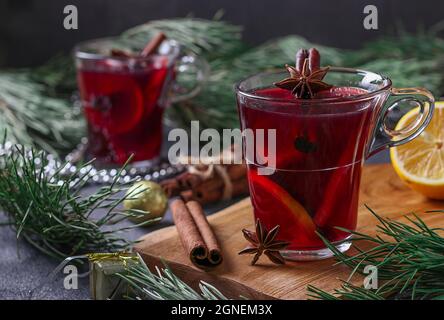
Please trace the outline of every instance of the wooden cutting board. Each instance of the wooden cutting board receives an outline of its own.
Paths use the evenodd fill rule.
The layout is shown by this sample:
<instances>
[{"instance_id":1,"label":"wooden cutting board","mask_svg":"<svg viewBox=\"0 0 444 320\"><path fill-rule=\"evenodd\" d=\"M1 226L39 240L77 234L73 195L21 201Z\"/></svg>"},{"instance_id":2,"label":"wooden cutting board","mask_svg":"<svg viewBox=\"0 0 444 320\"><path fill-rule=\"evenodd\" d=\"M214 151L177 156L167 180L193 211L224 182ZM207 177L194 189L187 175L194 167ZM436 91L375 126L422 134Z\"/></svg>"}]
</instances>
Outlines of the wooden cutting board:
<instances>
[{"instance_id":1,"label":"wooden cutting board","mask_svg":"<svg viewBox=\"0 0 444 320\"><path fill-rule=\"evenodd\" d=\"M340 284L339 279L347 279L351 270L344 266L333 266L334 259L311 262L292 262L282 266L275 266L263 256L256 266L250 266L251 255L238 256L237 252L244 248L247 244L241 233L242 228L254 229L253 213L249 197L232 206L210 216L209 220L221 244L224 258L224 263L212 271L206 272L196 268L191 264L183 250L174 225L151 233L145 236L135 249L140 253L149 266L161 265L160 258L164 259L174 272L182 279L193 287L197 287L200 279L214 285L230 298L237 298L241 295L251 299L306 299L306 286L310 284L330 292ZM428 224L433 227L444 227L444 213L425 213L426 210L444 208L444 202L428 200L419 194L407 188L397 176L389 164L383 165L369 165L364 167L360 197L358 230L365 233L375 234L376 220L363 205L366 204L382 216L405 221L404 215L415 212ZM362 285L362 279L358 276L352 280L357 284ZM353 249L348 252L353 254Z\"/></svg>"}]
</instances>

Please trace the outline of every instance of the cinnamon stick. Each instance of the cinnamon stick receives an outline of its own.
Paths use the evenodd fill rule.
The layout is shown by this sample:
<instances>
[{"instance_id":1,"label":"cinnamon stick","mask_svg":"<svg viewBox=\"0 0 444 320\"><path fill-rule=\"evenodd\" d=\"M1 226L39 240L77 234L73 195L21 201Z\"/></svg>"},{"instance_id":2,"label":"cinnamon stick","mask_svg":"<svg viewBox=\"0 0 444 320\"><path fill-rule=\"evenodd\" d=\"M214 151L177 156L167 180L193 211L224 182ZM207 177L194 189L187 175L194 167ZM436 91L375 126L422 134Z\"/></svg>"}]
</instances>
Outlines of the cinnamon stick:
<instances>
[{"instance_id":1,"label":"cinnamon stick","mask_svg":"<svg viewBox=\"0 0 444 320\"><path fill-rule=\"evenodd\" d=\"M246 177L247 173L247 168L245 164L236 164L232 165L229 165L227 169L227 172L229 176L232 181L238 180L238 179Z\"/></svg>"},{"instance_id":2,"label":"cinnamon stick","mask_svg":"<svg viewBox=\"0 0 444 320\"><path fill-rule=\"evenodd\" d=\"M181 191L182 191L177 180L174 178L170 178L172 179L167 179L160 182L160 185L169 198L178 196Z\"/></svg>"},{"instance_id":3,"label":"cinnamon stick","mask_svg":"<svg viewBox=\"0 0 444 320\"><path fill-rule=\"evenodd\" d=\"M222 261L221 249L220 248L214 233L211 227L201 206L198 202L194 201L188 201L186 205L193 218L200 233L207 247L208 251L208 260L214 265L219 265Z\"/></svg>"},{"instance_id":4,"label":"cinnamon stick","mask_svg":"<svg viewBox=\"0 0 444 320\"><path fill-rule=\"evenodd\" d=\"M123 50L117 49L111 49L111 53L110 53L112 57L123 58L129 58L133 56L129 53Z\"/></svg>"},{"instance_id":5,"label":"cinnamon stick","mask_svg":"<svg viewBox=\"0 0 444 320\"><path fill-rule=\"evenodd\" d=\"M192 189L196 187L202 183L204 179L200 176L186 172L186 173L182 175L177 178L179 185L180 188L185 189Z\"/></svg>"},{"instance_id":6,"label":"cinnamon stick","mask_svg":"<svg viewBox=\"0 0 444 320\"><path fill-rule=\"evenodd\" d=\"M227 184L217 170L214 170L212 175L205 178L201 175L188 172L185 172L173 178L165 180L160 183L162 187L169 197L181 195L184 200L196 200L200 203L203 204L216 201L222 199ZM245 164L234 164L223 166L231 183L232 193L231 191L232 196L237 196L243 194L248 194L247 169ZM205 165L201 165L198 170L205 172L209 167Z\"/></svg>"},{"instance_id":7,"label":"cinnamon stick","mask_svg":"<svg viewBox=\"0 0 444 320\"><path fill-rule=\"evenodd\" d=\"M194 265L200 268L205 269L217 266L222 262L222 257L220 249L215 236L208 222L201 206L196 202L186 203L180 198L175 198L170 201L170 207L172 214L181 242L191 261Z\"/></svg>"},{"instance_id":8,"label":"cinnamon stick","mask_svg":"<svg viewBox=\"0 0 444 320\"><path fill-rule=\"evenodd\" d=\"M309 69L311 73L312 73L320 69L320 55L317 49L313 48L309 49L309 56L308 54L309 62Z\"/></svg>"},{"instance_id":9,"label":"cinnamon stick","mask_svg":"<svg viewBox=\"0 0 444 320\"><path fill-rule=\"evenodd\" d=\"M174 222L176 226L183 246L188 253L191 261L196 264L196 260L205 259L208 255L208 250L192 217L185 204L183 200L179 198L175 198L170 201L170 207L172 214Z\"/></svg>"},{"instance_id":10,"label":"cinnamon stick","mask_svg":"<svg viewBox=\"0 0 444 320\"><path fill-rule=\"evenodd\" d=\"M309 56L309 52L305 49L299 49L296 54L295 65L296 71L297 69L300 73L302 70L302 69L305 59L307 59Z\"/></svg>"},{"instance_id":11,"label":"cinnamon stick","mask_svg":"<svg viewBox=\"0 0 444 320\"><path fill-rule=\"evenodd\" d=\"M186 190L180 193L180 197L186 202L193 200L199 201L202 204L204 204L197 199L196 199L194 195L193 190Z\"/></svg>"},{"instance_id":12,"label":"cinnamon stick","mask_svg":"<svg viewBox=\"0 0 444 320\"><path fill-rule=\"evenodd\" d=\"M166 38L165 34L161 32L159 32L156 36L151 39L140 53L138 57L146 57L154 53L159 47ZM110 52L111 57L124 58L137 58L138 56L137 54L133 54L124 50L119 49L115 48L112 48Z\"/></svg>"},{"instance_id":13,"label":"cinnamon stick","mask_svg":"<svg viewBox=\"0 0 444 320\"><path fill-rule=\"evenodd\" d=\"M166 36L164 33L160 32L156 35L156 36L152 38L146 46L145 46L140 55L143 57L146 57L155 52L161 44L166 38Z\"/></svg>"},{"instance_id":14,"label":"cinnamon stick","mask_svg":"<svg viewBox=\"0 0 444 320\"><path fill-rule=\"evenodd\" d=\"M205 181L197 187L193 189L192 188L193 192L202 192L204 193L208 191L215 190L222 190L224 186L224 181L218 178L213 178Z\"/></svg>"},{"instance_id":15,"label":"cinnamon stick","mask_svg":"<svg viewBox=\"0 0 444 320\"><path fill-rule=\"evenodd\" d=\"M217 188L210 188L215 184L211 185L207 184L205 188L203 185L195 190L185 191L180 194L186 201L195 200L202 204L211 203L222 199L224 190L223 187ZM249 191L248 185L248 181L245 177L244 179L240 179L232 182L232 196L234 197L242 195L247 195Z\"/></svg>"},{"instance_id":16,"label":"cinnamon stick","mask_svg":"<svg viewBox=\"0 0 444 320\"><path fill-rule=\"evenodd\" d=\"M200 176L192 174L188 172L185 172L173 178L164 180L160 184L166 193L170 197L176 196L182 191L183 191L195 188L202 183L203 179Z\"/></svg>"},{"instance_id":17,"label":"cinnamon stick","mask_svg":"<svg viewBox=\"0 0 444 320\"><path fill-rule=\"evenodd\" d=\"M245 179L240 179L236 181L233 182L233 192L232 190L233 196L247 195L249 192L249 188L248 179L244 178Z\"/></svg>"}]
</instances>

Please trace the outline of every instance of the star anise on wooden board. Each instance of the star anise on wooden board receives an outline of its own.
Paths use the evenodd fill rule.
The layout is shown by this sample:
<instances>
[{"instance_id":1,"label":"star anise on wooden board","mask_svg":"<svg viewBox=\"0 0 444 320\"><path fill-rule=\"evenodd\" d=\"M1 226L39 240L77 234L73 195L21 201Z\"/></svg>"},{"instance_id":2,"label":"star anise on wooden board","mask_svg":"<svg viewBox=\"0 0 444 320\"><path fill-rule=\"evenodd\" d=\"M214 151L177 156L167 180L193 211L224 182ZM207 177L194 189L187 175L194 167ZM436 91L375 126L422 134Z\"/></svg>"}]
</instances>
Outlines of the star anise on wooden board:
<instances>
[{"instance_id":1,"label":"star anise on wooden board","mask_svg":"<svg viewBox=\"0 0 444 320\"><path fill-rule=\"evenodd\" d=\"M259 219L257 219L256 224L256 232L253 232L246 229L242 230L244 237L250 242L249 246L239 252L239 254L254 254L253 260L251 261L251 265L255 265L261 255L264 254L275 264L285 264L285 261L279 251L285 249L289 244L289 242L277 240L274 240L279 232L280 227L281 226L277 225L269 231L261 224Z\"/></svg>"},{"instance_id":2,"label":"star anise on wooden board","mask_svg":"<svg viewBox=\"0 0 444 320\"><path fill-rule=\"evenodd\" d=\"M322 81L329 70L329 67L319 68L319 53L314 49L310 49L310 56L307 57L307 52L304 57L304 53L297 55L296 67L285 65L286 68L290 75L290 77L273 84L280 88L291 91L293 95L299 98L309 99L314 97L317 92L331 88L332 86Z\"/></svg>"}]
</instances>

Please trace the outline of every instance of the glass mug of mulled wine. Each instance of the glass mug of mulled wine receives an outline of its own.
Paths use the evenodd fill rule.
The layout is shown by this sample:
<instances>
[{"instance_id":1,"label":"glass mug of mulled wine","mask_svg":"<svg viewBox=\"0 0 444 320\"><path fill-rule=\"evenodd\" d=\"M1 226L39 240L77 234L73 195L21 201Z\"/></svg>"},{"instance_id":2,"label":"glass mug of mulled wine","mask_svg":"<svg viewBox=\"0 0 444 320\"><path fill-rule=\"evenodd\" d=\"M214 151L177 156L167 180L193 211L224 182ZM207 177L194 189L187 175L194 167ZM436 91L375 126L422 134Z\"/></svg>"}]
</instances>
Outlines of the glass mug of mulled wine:
<instances>
[{"instance_id":1,"label":"glass mug of mulled wine","mask_svg":"<svg viewBox=\"0 0 444 320\"><path fill-rule=\"evenodd\" d=\"M255 216L268 231L279 224L280 228L277 239L291 243L281 253L287 260L315 260L330 257L332 253L317 234L319 233L343 253L351 246L350 233L339 229L356 230L357 220L359 187L363 163L366 158L386 148L403 144L417 137L430 122L434 107L434 98L429 91L419 88L394 89L390 79L372 72L346 68L331 67L323 80L333 88L320 92L312 99L298 99L289 91L277 87L273 84L289 76L284 72L267 72L250 77L235 85L241 129L272 129L276 130L275 163L270 175L261 174L259 169L268 166L260 161L245 154L245 149L255 141L244 139L244 155L247 163L250 194ZM418 107L418 118L401 130L394 130L389 124L389 114L401 106ZM262 154L267 154L267 150L261 150ZM263 148L267 149L268 141Z\"/></svg>"},{"instance_id":2,"label":"glass mug of mulled wine","mask_svg":"<svg viewBox=\"0 0 444 320\"><path fill-rule=\"evenodd\" d=\"M97 159L100 164L113 164L122 165L133 155L132 161L146 165L156 164L160 156L162 141L162 121L165 108L170 104L191 98L199 92L208 75L208 64L202 59L194 55L182 55L180 47L175 40L164 40L153 53L146 55L129 55L124 42L109 38L89 41L78 45L74 50L77 72L77 78L82 106L88 127L88 155ZM178 85L177 79L183 74L187 81L187 86Z\"/></svg>"}]
</instances>

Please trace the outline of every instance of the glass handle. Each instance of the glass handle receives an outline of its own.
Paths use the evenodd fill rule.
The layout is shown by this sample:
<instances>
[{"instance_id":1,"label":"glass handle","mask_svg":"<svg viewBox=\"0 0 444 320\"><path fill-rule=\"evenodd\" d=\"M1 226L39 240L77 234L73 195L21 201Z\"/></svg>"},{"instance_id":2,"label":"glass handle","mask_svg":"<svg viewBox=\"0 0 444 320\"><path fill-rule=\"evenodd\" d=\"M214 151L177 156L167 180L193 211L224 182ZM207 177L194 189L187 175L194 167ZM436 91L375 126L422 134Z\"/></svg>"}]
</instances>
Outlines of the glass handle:
<instances>
[{"instance_id":1,"label":"glass handle","mask_svg":"<svg viewBox=\"0 0 444 320\"><path fill-rule=\"evenodd\" d=\"M190 99L194 97L199 94L208 78L209 74L209 66L205 59L199 57L193 54L189 54L181 57L177 63L175 71L176 76L185 78L181 81L188 83L193 83L194 85L190 88L182 86L176 81L175 82L172 89L172 94L169 100L171 103L175 103Z\"/></svg>"},{"instance_id":2,"label":"glass handle","mask_svg":"<svg viewBox=\"0 0 444 320\"><path fill-rule=\"evenodd\" d=\"M434 109L434 98L431 92L422 88L391 88L390 97L395 100L387 106L384 106L380 115L378 128L384 139L384 141L378 145L374 145L374 140L368 153L367 158L385 149L406 143L414 139L424 130L431 120ZM397 130L388 128L386 124L388 115L403 102L408 102L414 104L418 111L417 117L405 127Z\"/></svg>"}]
</instances>

